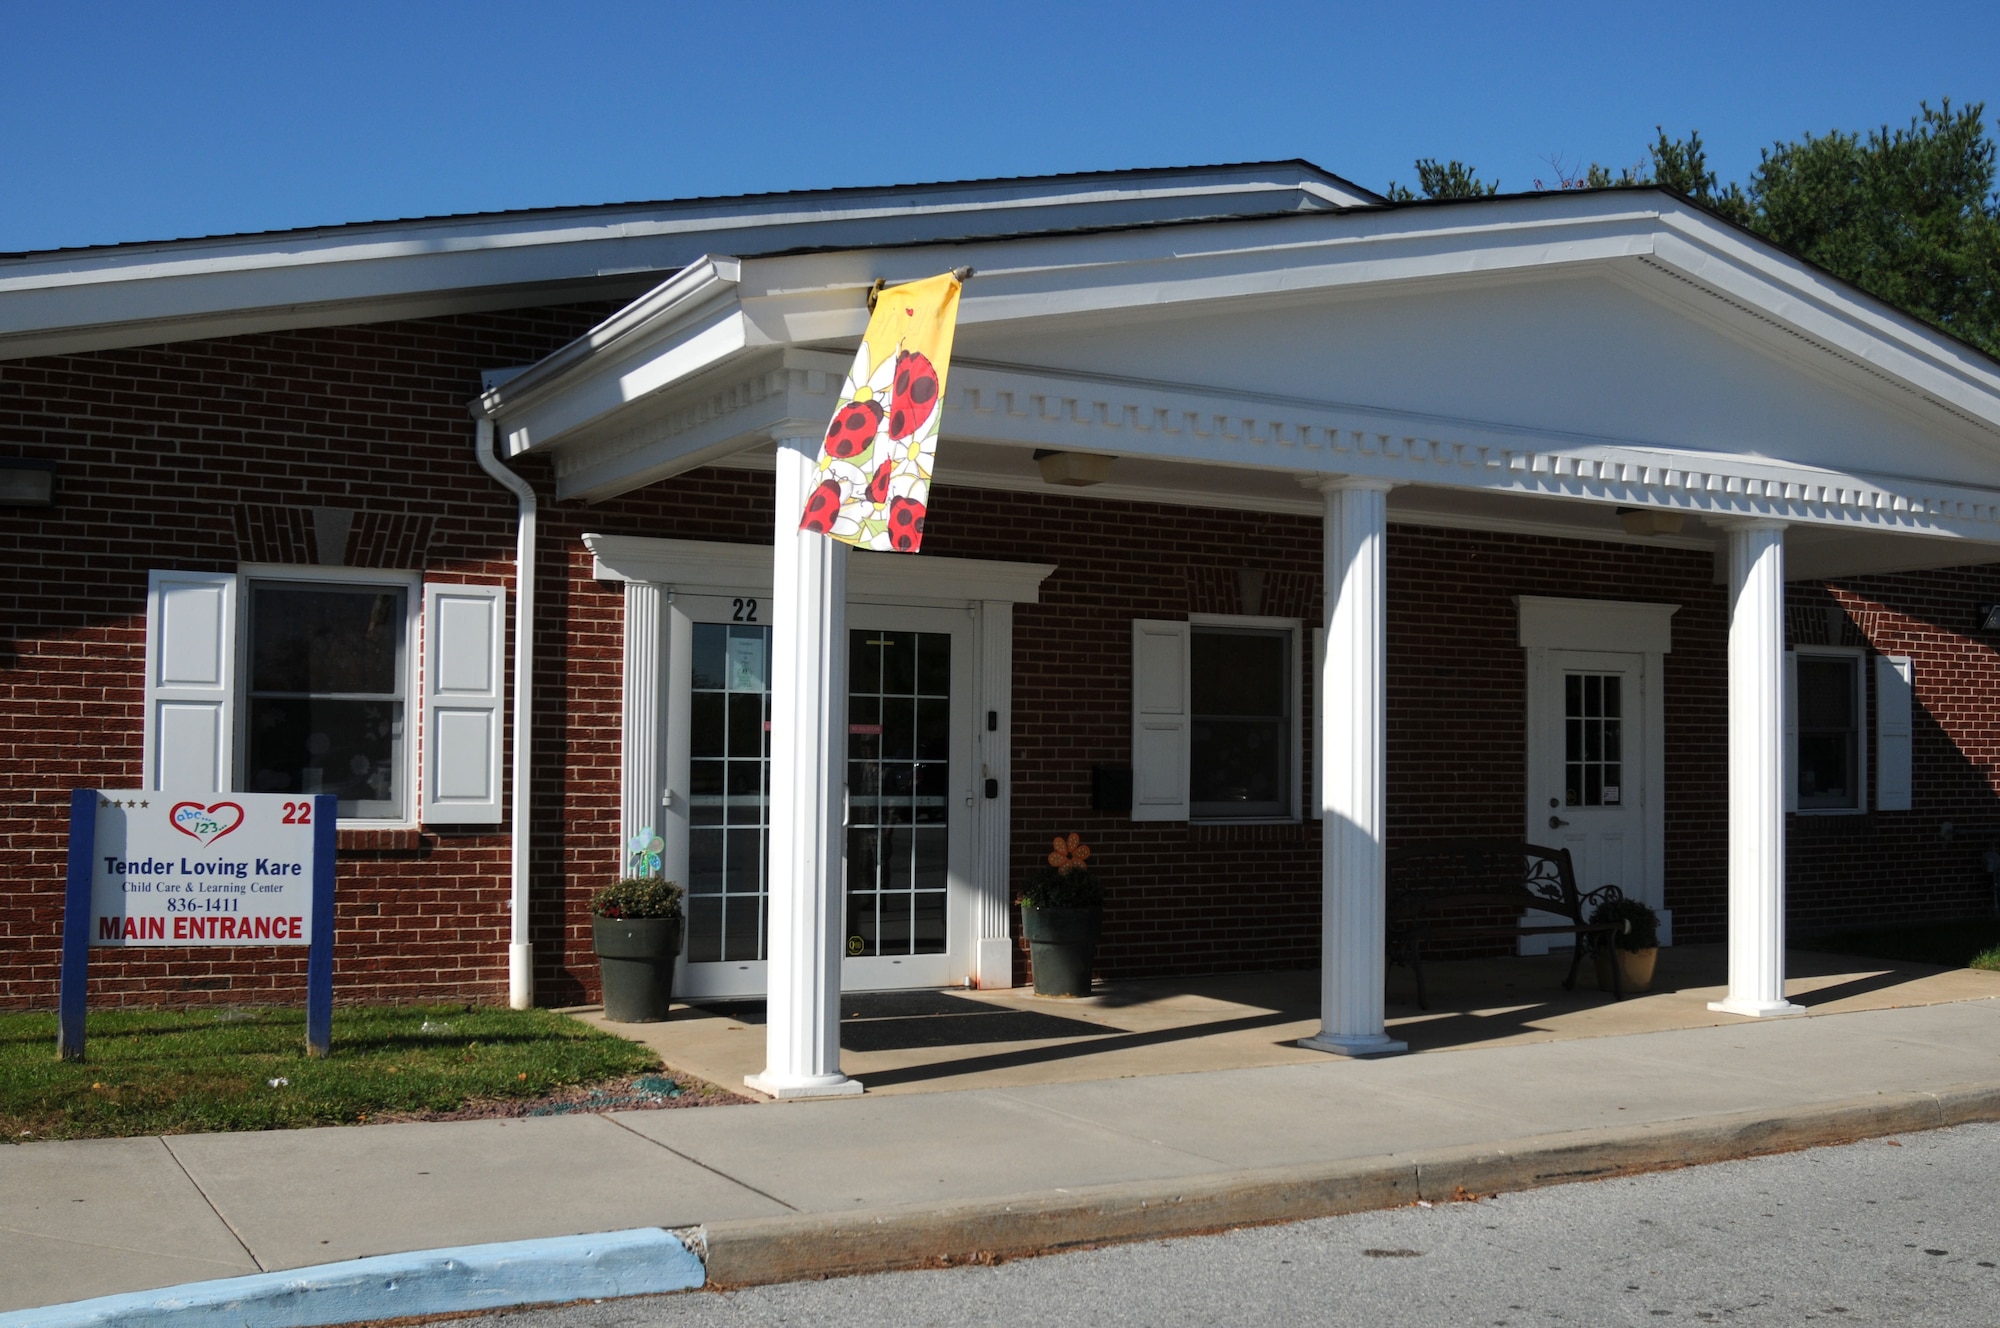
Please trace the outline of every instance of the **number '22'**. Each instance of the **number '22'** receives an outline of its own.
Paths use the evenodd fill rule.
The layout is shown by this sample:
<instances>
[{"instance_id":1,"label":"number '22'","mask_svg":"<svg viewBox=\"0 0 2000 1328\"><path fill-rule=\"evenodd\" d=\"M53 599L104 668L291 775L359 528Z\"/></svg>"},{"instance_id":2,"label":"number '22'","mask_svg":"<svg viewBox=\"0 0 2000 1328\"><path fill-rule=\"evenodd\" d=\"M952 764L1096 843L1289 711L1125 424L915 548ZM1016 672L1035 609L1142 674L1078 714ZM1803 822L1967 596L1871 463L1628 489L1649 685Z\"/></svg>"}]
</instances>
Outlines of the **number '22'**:
<instances>
[{"instance_id":1,"label":"number '22'","mask_svg":"<svg viewBox=\"0 0 2000 1328\"><path fill-rule=\"evenodd\" d=\"M759 601L754 598L739 598L733 599L734 610L732 621L740 623L754 623L758 621L757 616Z\"/></svg>"},{"instance_id":2,"label":"number '22'","mask_svg":"<svg viewBox=\"0 0 2000 1328\"><path fill-rule=\"evenodd\" d=\"M305 825L311 823L313 805L310 801L296 802L284 802L281 824L288 825Z\"/></svg>"}]
</instances>

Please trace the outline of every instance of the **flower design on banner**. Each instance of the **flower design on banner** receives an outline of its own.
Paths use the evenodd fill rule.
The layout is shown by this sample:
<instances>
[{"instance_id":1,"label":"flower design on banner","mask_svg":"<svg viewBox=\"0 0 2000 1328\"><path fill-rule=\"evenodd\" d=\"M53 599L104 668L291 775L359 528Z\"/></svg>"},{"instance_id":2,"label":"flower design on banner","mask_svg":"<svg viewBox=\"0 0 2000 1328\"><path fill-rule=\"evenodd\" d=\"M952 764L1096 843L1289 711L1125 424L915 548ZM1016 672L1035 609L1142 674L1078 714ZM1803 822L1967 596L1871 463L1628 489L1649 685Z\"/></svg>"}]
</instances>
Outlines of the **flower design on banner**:
<instances>
[{"instance_id":1,"label":"flower design on banner","mask_svg":"<svg viewBox=\"0 0 2000 1328\"><path fill-rule=\"evenodd\" d=\"M959 278L949 273L881 291L819 452L817 473L801 515L800 529L824 534L862 548L915 553L921 546L960 289Z\"/></svg>"}]
</instances>

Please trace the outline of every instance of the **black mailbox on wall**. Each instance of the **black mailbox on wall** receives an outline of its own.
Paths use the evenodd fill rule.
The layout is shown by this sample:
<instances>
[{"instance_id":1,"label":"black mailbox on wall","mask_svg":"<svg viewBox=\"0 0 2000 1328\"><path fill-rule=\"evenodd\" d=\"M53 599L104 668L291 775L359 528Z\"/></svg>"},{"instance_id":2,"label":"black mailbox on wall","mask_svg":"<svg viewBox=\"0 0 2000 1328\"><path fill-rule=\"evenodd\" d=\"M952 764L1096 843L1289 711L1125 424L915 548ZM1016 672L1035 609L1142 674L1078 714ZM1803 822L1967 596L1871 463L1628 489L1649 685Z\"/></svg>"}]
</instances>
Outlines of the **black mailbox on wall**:
<instances>
[{"instance_id":1,"label":"black mailbox on wall","mask_svg":"<svg viewBox=\"0 0 2000 1328\"><path fill-rule=\"evenodd\" d=\"M1096 811L1122 814L1131 812L1133 793L1133 773L1129 766L1094 765L1092 769L1092 809Z\"/></svg>"}]
</instances>

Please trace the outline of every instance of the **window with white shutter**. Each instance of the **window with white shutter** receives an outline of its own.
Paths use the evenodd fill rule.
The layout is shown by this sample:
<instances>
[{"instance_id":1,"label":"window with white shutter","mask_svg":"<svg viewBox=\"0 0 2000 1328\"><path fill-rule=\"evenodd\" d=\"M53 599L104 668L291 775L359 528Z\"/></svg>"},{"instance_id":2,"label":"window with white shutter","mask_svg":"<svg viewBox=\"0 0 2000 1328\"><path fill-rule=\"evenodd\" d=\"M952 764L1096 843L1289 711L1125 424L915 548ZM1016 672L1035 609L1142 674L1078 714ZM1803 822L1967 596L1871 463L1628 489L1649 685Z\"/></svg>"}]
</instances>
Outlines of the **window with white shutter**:
<instances>
[{"instance_id":1,"label":"window with white shutter","mask_svg":"<svg viewBox=\"0 0 2000 1328\"><path fill-rule=\"evenodd\" d=\"M1912 805L1912 733L1913 687L1912 660L1910 656L1884 655L1875 659L1876 701L1876 809L1884 811L1910 810Z\"/></svg>"},{"instance_id":2,"label":"window with white shutter","mask_svg":"<svg viewBox=\"0 0 2000 1328\"><path fill-rule=\"evenodd\" d=\"M451 585L431 583L424 587L423 788L421 820L430 824L496 824L502 820L503 662L507 596L503 587L487 585Z\"/></svg>"},{"instance_id":3,"label":"window with white shutter","mask_svg":"<svg viewBox=\"0 0 2000 1328\"><path fill-rule=\"evenodd\" d=\"M154 571L148 579L143 775L145 787L179 792L230 791L234 741L237 581L235 574Z\"/></svg>"},{"instance_id":4,"label":"window with white shutter","mask_svg":"<svg viewBox=\"0 0 2000 1328\"><path fill-rule=\"evenodd\" d=\"M413 574L280 566L247 566L236 573L154 571L149 578L143 780L152 789L336 795L342 822L410 822L415 770L404 734L413 681L412 652L417 580Z\"/></svg>"},{"instance_id":5,"label":"window with white shutter","mask_svg":"<svg viewBox=\"0 0 2000 1328\"><path fill-rule=\"evenodd\" d=\"M1863 725L1866 708L1862 651L1847 648L1813 647L1791 652L1786 700L1787 808L1805 814L1850 814L1866 810L1868 746Z\"/></svg>"},{"instance_id":6,"label":"window with white shutter","mask_svg":"<svg viewBox=\"0 0 2000 1328\"><path fill-rule=\"evenodd\" d=\"M1196 614L1189 621L1136 619L1133 623L1132 814L1133 820L1269 821L1297 819L1301 813L1301 721L1299 701L1299 623L1290 619Z\"/></svg>"},{"instance_id":7,"label":"window with white shutter","mask_svg":"<svg viewBox=\"0 0 2000 1328\"><path fill-rule=\"evenodd\" d=\"M1186 621L1133 620L1132 745L1133 783L1132 820L1187 820L1189 813L1189 699L1188 666L1189 625Z\"/></svg>"}]
</instances>

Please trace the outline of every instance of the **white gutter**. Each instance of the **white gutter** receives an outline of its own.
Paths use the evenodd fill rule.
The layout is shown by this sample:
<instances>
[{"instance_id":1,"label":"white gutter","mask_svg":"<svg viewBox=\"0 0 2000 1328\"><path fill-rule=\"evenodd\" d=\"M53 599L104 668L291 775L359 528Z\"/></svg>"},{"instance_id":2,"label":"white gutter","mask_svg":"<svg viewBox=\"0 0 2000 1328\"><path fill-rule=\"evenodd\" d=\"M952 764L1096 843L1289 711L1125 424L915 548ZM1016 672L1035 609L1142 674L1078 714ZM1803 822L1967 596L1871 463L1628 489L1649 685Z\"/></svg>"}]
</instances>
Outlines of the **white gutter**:
<instances>
[{"instance_id":1,"label":"white gutter","mask_svg":"<svg viewBox=\"0 0 2000 1328\"><path fill-rule=\"evenodd\" d=\"M495 453L495 425L489 417L476 420L476 455L481 469L517 496L519 505L515 562L516 591L514 620L513 743L510 862L511 868L509 970L509 1004L516 1010L534 1006L533 954L529 928L530 808L534 594L536 535L536 496L531 484L500 462Z\"/></svg>"}]
</instances>

